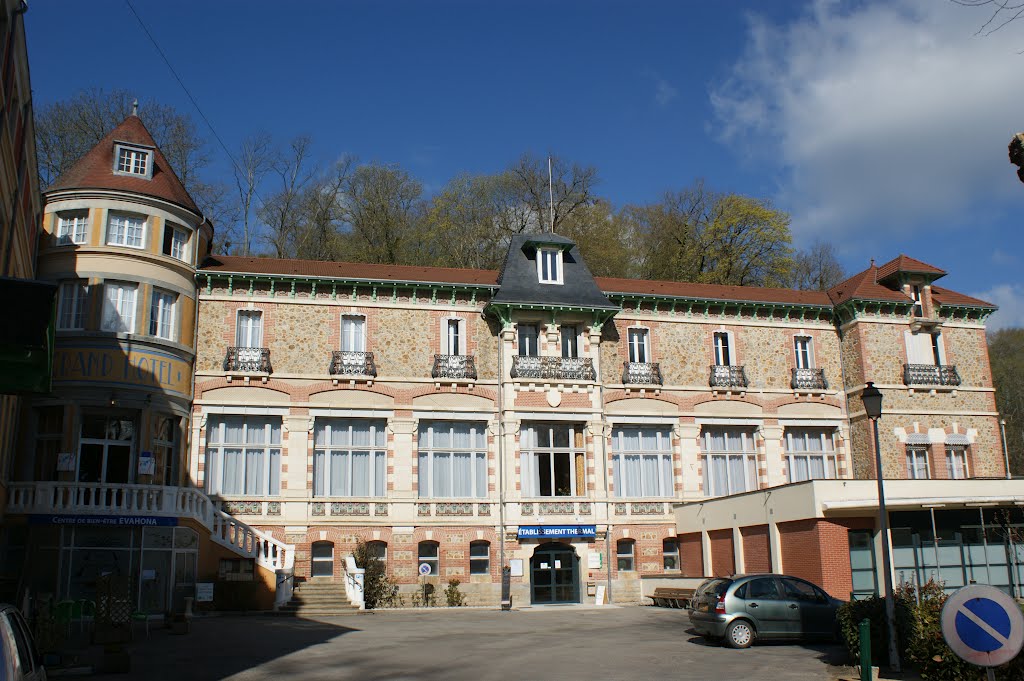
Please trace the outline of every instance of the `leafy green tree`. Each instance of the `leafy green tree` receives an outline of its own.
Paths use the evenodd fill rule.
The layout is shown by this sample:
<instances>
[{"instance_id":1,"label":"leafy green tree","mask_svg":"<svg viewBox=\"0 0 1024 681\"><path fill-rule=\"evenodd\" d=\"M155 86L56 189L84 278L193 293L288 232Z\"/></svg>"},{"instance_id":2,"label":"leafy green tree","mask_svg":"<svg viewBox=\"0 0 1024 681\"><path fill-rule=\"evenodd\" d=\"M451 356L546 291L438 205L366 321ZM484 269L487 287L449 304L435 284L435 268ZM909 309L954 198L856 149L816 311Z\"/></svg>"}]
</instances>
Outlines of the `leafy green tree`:
<instances>
[{"instance_id":1,"label":"leafy green tree","mask_svg":"<svg viewBox=\"0 0 1024 681\"><path fill-rule=\"evenodd\" d=\"M422 184L397 165L369 164L357 167L346 180L345 187L346 222L349 231L347 239L348 253L359 261L380 264L400 264L404 262L416 262L415 246L425 210Z\"/></svg>"},{"instance_id":2,"label":"leafy green tree","mask_svg":"<svg viewBox=\"0 0 1024 681\"><path fill-rule=\"evenodd\" d=\"M998 411L1006 421L1005 430L1011 470L1019 475L1024 469L1024 329L1020 328L1000 329L988 335L988 347L997 407Z\"/></svg>"}]
</instances>

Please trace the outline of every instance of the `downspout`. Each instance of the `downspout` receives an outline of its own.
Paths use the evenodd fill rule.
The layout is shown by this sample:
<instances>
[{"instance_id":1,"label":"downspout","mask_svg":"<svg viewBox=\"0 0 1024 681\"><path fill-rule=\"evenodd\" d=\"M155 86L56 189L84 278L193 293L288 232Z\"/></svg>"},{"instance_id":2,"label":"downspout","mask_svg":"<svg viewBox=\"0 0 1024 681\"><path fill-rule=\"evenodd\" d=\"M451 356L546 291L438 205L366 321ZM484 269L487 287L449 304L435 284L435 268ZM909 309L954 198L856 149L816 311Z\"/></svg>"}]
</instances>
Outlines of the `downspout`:
<instances>
[{"instance_id":1,"label":"downspout","mask_svg":"<svg viewBox=\"0 0 1024 681\"><path fill-rule=\"evenodd\" d=\"M505 488L504 475L505 453L504 441L505 435L505 420L503 395L504 387L503 337L504 333L504 323L499 317L499 323L501 327L498 334L498 385L497 396L498 418L498 441L497 445L498 465L499 519L499 541L500 585L501 593L499 609L504 609L504 586L506 577L505 540Z\"/></svg>"}]
</instances>

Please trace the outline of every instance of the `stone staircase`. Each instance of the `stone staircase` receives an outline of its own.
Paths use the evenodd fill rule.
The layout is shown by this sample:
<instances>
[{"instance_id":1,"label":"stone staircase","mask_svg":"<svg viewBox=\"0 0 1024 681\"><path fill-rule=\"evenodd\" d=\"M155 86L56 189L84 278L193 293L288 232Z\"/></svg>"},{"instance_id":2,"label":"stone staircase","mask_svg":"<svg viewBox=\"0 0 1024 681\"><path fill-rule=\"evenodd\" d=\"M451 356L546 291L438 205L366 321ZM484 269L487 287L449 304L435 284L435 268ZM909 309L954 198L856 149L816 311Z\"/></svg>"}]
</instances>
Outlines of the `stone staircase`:
<instances>
[{"instance_id":1,"label":"stone staircase","mask_svg":"<svg viewBox=\"0 0 1024 681\"><path fill-rule=\"evenodd\" d=\"M290 616L328 616L359 613L359 607L351 603L346 593L344 584L340 581L314 579L296 583L293 593L292 599L278 609L275 614Z\"/></svg>"}]
</instances>

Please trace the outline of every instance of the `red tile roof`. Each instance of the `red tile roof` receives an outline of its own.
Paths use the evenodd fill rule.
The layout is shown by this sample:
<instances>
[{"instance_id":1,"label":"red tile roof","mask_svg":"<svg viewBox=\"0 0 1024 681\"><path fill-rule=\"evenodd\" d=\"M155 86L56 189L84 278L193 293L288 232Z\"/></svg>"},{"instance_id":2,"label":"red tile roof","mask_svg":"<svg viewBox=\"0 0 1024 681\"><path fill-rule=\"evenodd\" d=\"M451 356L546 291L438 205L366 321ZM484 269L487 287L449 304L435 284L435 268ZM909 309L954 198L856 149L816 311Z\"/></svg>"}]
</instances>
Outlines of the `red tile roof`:
<instances>
[{"instance_id":1,"label":"red tile roof","mask_svg":"<svg viewBox=\"0 0 1024 681\"><path fill-rule=\"evenodd\" d=\"M47 192L65 189L94 188L127 191L163 199L182 206L197 214L202 214L147 130L138 116L130 115L53 183ZM115 141L155 147L152 179L113 174Z\"/></svg>"},{"instance_id":2,"label":"red tile roof","mask_svg":"<svg viewBox=\"0 0 1024 681\"><path fill-rule=\"evenodd\" d=\"M596 281L601 290L607 294L619 293L692 298L708 300L737 301L829 306L830 301L826 292L816 291L802 291L789 289L688 283L682 282L596 277Z\"/></svg>"},{"instance_id":3,"label":"red tile roof","mask_svg":"<svg viewBox=\"0 0 1024 681\"><path fill-rule=\"evenodd\" d=\"M900 272L920 273L936 275L933 279L939 278L947 274L945 271L933 266L900 253L898 257L878 267L877 280L883 281Z\"/></svg>"},{"instance_id":4,"label":"red tile roof","mask_svg":"<svg viewBox=\"0 0 1024 681\"><path fill-rule=\"evenodd\" d=\"M392 281L497 286L497 271L449 268L319 261L216 255L206 259L201 266L202 271L278 275L290 275L303 277L322 277L382 281Z\"/></svg>"},{"instance_id":5,"label":"red tile roof","mask_svg":"<svg viewBox=\"0 0 1024 681\"><path fill-rule=\"evenodd\" d=\"M878 267L872 264L869 268L851 277L830 289L828 295L834 305L838 305L853 299L907 303L913 300L903 292L894 290L878 283Z\"/></svg>"},{"instance_id":6,"label":"red tile roof","mask_svg":"<svg viewBox=\"0 0 1024 681\"><path fill-rule=\"evenodd\" d=\"M932 285L931 290L933 300L942 305L956 306L997 308L997 306L986 301L943 288Z\"/></svg>"}]
</instances>

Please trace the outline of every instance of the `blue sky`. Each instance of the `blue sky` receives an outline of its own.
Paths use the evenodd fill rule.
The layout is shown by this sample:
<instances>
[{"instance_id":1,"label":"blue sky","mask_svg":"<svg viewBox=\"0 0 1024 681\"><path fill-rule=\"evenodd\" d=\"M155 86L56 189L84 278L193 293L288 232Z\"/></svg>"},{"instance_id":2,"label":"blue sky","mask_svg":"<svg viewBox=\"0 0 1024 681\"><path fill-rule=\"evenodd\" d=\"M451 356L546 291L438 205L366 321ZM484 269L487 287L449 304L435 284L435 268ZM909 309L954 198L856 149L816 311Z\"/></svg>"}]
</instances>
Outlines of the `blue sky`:
<instances>
[{"instance_id":1,"label":"blue sky","mask_svg":"<svg viewBox=\"0 0 1024 681\"><path fill-rule=\"evenodd\" d=\"M791 214L797 247L819 237L834 243L850 273L905 252L951 272L941 283L1002 305L992 325L1024 325L1021 217L1024 189L1007 160L1006 144L1024 125L1024 19L990 35L975 35L988 15L941 0L777 2L507 2L501 1L315 2L133 2L136 8L220 135L231 149L252 132L268 131L281 141L308 133L324 162L350 153L361 159L400 164L434 191L459 172L495 172L526 151L555 154L599 168L599 192L617 205L647 202L702 177L714 188L770 198ZM35 1L26 16L35 105L66 98L83 87L122 88L196 114L123 1ZM214 145L212 172L228 177L227 161Z\"/></svg>"}]
</instances>

